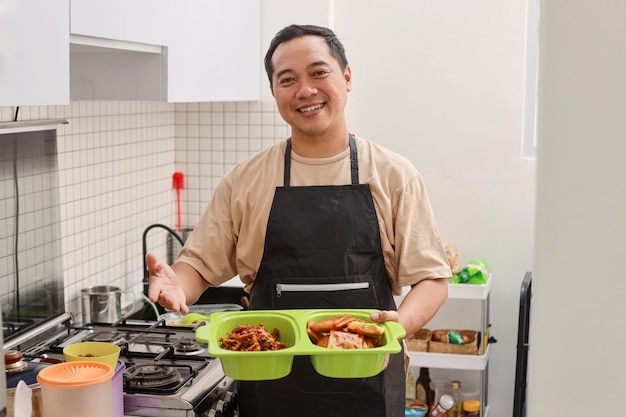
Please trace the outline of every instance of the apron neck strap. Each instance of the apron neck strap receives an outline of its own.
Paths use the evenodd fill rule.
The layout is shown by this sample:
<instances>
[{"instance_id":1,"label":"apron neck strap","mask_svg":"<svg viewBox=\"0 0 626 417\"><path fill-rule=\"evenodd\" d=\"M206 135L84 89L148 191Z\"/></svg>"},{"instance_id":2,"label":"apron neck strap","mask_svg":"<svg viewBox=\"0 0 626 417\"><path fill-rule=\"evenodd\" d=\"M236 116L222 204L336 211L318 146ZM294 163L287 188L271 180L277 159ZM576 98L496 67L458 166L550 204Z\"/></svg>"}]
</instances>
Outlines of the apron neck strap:
<instances>
[{"instance_id":1,"label":"apron neck strap","mask_svg":"<svg viewBox=\"0 0 626 417\"><path fill-rule=\"evenodd\" d=\"M358 167L358 154L355 140L353 135L349 134L350 157L351 177L351 182L353 186L359 184ZM285 154L284 169L284 187L289 187L290 185L291 152L291 138L289 138L287 142Z\"/></svg>"}]
</instances>

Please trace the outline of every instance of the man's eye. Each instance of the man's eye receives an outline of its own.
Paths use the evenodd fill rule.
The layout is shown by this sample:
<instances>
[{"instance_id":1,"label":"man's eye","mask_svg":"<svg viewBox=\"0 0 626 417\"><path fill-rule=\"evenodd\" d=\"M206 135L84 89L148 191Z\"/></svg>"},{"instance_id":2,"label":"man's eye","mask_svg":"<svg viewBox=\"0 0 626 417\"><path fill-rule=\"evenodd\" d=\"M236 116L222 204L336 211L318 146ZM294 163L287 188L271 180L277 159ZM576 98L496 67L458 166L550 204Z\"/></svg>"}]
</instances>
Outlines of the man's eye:
<instances>
[{"instance_id":1,"label":"man's eye","mask_svg":"<svg viewBox=\"0 0 626 417\"><path fill-rule=\"evenodd\" d=\"M294 81L294 78L290 77L286 77L279 80L279 84L285 84L290 83Z\"/></svg>"},{"instance_id":2,"label":"man's eye","mask_svg":"<svg viewBox=\"0 0 626 417\"><path fill-rule=\"evenodd\" d=\"M328 73L326 70L318 70L314 72L314 76L322 76Z\"/></svg>"}]
</instances>

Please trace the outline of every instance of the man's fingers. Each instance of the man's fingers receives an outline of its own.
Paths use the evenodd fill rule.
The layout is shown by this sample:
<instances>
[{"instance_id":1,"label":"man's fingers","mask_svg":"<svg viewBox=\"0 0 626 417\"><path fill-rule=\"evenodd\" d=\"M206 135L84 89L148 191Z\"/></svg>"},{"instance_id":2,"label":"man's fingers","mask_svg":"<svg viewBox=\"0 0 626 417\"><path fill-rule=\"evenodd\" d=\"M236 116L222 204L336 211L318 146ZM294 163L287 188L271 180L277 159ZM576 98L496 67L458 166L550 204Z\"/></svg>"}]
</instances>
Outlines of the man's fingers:
<instances>
[{"instance_id":1,"label":"man's fingers","mask_svg":"<svg viewBox=\"0 0 626 417\"><path fill-rule=\"evenodd\" d=\"M395 321L398 322L399 320L399 316L397 312L398 311L379 311L381 312L376 312L371 314L370 318L374 321L379 322L391 321Z\"/></svg>"},{"instance_id":2,"label":"man's fingers","mask_svg":"<svg viewBox=\"0 0 626 417\"><path fill-rule=\"evenodd\" d=\"M148 286L148 298L149 298L151 302L155 303L158 301L160 292L160 286L155 285L154 283L149 283L152 284Z\"/></svg>"},{"instance_id":3,"label":"man's fingers","mask_svg":"<svg viewBox=\"0 0 626 417\"><path fill-rule=\"evenodd\" d=\"M151 275L154 274L157 267L158 261L157 257L153 254L151 253L147 253L146 256L146 264L147 268Z\"/></svg>"}]
</instances>

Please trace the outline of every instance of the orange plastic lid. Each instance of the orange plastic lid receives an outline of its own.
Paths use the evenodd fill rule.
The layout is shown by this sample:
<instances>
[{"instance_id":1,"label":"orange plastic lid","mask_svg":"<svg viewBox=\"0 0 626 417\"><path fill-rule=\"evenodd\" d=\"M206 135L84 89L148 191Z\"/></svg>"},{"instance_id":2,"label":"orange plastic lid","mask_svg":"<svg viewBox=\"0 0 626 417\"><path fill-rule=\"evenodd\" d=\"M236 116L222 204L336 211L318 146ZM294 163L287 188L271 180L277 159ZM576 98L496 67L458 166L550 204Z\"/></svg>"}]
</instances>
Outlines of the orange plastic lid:
<instances>
[{"instance_id":1,"label":"orange plastic lid","mask_svg":"<svg viewBox=\"0 0 626 417\"><path fill-rule=\"evenodd\" d=\"M42 385L71 388L72 387L80 387L98 384L112 379L114 375L114 370L110 365L98 362L82 361L74 361L55 364L42 369L37 376L37 381Z\"/></svg>"},{"instance_id":2,"label":"orange plastic lid","mask_svg":"<svg viewBox=\"0 0 626 417\"><path fill-rule=\"evenodd\" d=\"M470 412L473 412L480 411L481 402L478 400L467 400L463 402L463 410Z\"/></svg>"}]
</instances>

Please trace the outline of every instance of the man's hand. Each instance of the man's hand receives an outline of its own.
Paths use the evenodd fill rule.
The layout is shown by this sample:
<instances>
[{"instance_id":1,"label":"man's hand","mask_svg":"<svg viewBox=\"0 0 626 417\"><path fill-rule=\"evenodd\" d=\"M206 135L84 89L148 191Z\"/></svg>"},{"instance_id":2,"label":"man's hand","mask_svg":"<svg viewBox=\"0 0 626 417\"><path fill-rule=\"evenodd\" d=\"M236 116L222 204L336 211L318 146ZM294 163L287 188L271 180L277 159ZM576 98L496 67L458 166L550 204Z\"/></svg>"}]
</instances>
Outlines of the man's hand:
<instances>
[{"instance_id":1,"label":"man's hand","mask_svg":"<svg viewBox=\"0 0 626 417\"><path fill-rule=\"evenodd\" d=\"M157 302L164 308L174 311L180 311L186 314L189 312L186 295L184 290L180 284L176 273L167 263L159 261L154 254L148 253L146 256L146 262L149 273L149 284L148 297L153 302Z\"/></svg>"},{"instance_id":2,"label":"man's hand","mask_svg":"<svg viewBox=\"0 0 626 417\"><path fill-rule=\"evenodd\" d=\"M372 313L370 317L373 321L378 322L392 321L399 322L399 315L397 311L380 311L378 312ZM405 347L404 353L405 373L408 372L408 355ZM389 355L387 354L384 359L382 370L386 369L388 365L389 359Z\"/></svg>"}]
</instances>

